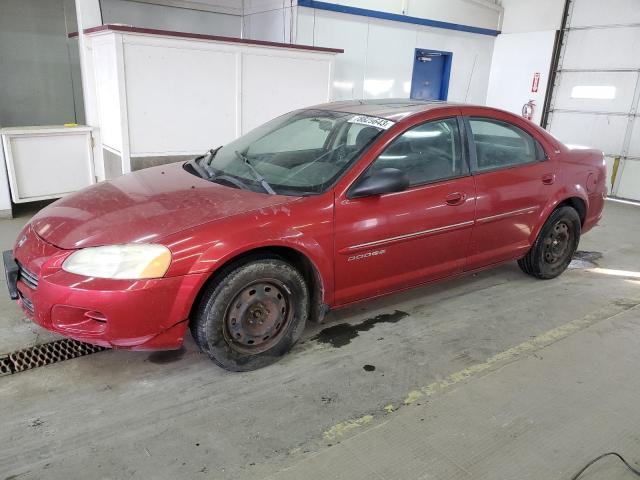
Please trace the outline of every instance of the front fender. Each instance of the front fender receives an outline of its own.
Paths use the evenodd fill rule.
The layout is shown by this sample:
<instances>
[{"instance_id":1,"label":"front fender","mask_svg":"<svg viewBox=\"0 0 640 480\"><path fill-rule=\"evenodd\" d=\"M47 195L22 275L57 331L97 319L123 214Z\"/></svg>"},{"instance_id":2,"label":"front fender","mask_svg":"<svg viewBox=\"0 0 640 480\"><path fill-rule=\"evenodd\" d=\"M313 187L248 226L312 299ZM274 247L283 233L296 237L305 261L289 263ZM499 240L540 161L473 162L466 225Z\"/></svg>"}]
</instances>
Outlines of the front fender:
<instances>
[{"instance_id":1,"label":"front fender","mask_svg":"<svg viewBox=\"0 0 640 480\"><path fill-rule=\"evenodd\" d=\"M185 232L163 241L172 251L172 262L166 276L187 275L202 275L204 279L203 283L230 261L253 251L271 247L288 248L306 257L315 269L324 293L323 303L331 304L333 297L333 195L308 198L303 202L262 209L246 213L204 225L190 232Z\"/></svg>"},{"instance_id":2,"label":"front fender","mask_svg":"<svg viewBox=\"0 0 640 480\"><path fill-rule=\"evenodd\" d=\"M319 242L314 239L301 237L293 238L289 235L293 232L286 232L282 237L273 239L240 244L232 241L218 243L208 248L192 266L190 273L206 273L208 277L219 271L222 267L235 259L255 251L271 248L287 248L293 250L307 258L316 271L321 284L321 288L324 297L322 301L330 304L332 300L333 284L333 277L331 257L331 252L326 250Z\"/></svg>"}]
</instances>

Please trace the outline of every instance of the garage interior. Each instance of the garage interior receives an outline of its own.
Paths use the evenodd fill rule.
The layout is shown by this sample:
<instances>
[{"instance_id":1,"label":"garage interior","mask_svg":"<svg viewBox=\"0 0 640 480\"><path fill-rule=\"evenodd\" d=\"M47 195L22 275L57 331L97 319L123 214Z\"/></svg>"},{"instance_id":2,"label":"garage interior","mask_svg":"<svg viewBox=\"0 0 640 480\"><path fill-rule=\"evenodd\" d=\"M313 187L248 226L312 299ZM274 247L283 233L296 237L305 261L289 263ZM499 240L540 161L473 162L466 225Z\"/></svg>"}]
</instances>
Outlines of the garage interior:
<instances>
[{"instance_id":1,"label":"garage interior","mask_svg":"<svg viewBox=\"0 0 640 480\"><path fill-rule=\"evenodd\" d=\"M134 478L297 479L571 479L590 461L607 452L618 452L631 466L610 455L586 469L580 479L628 479L640 465L640 415L638 411L640 344L640 65L640 3L627 0L538 0L0 0L0 247L12 250L24 225L44 206L80 189L154 166L189 160L291 110L329 101L396 98L427 99L492 106L527 117L566 144L591 146L605 153L608 196L600 225L583 236L567 272L554 280L538 281L523 274L515 262L329 312L322 324L308 323L300 342L279 362L254 372L232 373L217 367L199 350L188 332L181 350L150 352L97 348L71 342L34 324L7 294L5 278L0 279L0 426L0 479Z\"/></svg>"}]
</instances>

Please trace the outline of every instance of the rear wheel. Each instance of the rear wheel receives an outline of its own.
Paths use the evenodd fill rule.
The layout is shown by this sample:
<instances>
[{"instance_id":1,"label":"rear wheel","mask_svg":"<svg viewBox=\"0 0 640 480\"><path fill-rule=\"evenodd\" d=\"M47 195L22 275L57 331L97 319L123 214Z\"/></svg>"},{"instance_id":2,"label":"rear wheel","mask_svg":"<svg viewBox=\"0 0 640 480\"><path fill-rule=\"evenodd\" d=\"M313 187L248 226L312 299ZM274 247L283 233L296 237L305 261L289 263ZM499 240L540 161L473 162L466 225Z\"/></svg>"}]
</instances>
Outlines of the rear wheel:
<instances>
[{"instance_id":1,"label":"rear wheel","mask_svg":"<svg viewBox=\"0 0 640 480\"><path fill-rule=\"evenodd\" d=\"M225 272L206 289L191 325L192 334L200 349L210 357L215 363L228 370L237 371L255 370L275 362L292 348L302 334L309 310L309 293L303 277L294 267L282 260L274 258L267 258L240 265Z\"/></svg>"},{"instance_id":2,"label":"rear wheel","mask_svg":"<svg viewBox=\"0 0 640 480\"><path fill-rule=\"evenodd\" d=\"M580 236L581 224L580 217L574 208L567 206L563 206L553 211L543 226L536 240L526 256L518 260L518 264L525 273L541 279L549 279L557 277L567 268L578 245Z\"/></svg>"}]
</instances>

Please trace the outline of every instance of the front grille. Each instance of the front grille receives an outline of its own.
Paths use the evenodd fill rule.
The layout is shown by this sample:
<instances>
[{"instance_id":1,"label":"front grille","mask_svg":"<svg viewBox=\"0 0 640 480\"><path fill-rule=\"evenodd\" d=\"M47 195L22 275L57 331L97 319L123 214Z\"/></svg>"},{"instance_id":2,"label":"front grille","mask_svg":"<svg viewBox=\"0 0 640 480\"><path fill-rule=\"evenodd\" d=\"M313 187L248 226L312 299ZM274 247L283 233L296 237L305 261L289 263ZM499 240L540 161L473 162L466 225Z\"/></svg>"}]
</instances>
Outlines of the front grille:
<instances>
[{"instance_id":1,"label":"front grille","mask_svg":"<svg viewBox=\"0 0 640 480\"><path fill-rule=\"evenodd\" d=\"M20 299L24 307L32 314L34 314L34 306L31 300L21 294L20 295Z\"/></svg>"},{"instance_id":2,"label":"front grille","mask_svg":"<svg viewBox=\"0 0 640 480\"><path fill-rule=\"evenodd\" d=\"M26 285L35 290L38 285L38 276L34 274L28 270L18 263L19 269L19 279L23 281Z\"/></svg>"}]
</instances>

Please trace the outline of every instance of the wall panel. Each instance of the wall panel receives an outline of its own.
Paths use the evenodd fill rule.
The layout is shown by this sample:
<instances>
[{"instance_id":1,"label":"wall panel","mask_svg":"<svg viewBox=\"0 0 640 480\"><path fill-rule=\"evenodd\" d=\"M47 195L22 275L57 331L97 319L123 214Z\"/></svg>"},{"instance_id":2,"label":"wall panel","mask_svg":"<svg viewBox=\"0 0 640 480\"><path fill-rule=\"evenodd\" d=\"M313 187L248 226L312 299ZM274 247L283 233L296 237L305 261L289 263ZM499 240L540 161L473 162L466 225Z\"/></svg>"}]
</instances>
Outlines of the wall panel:
<instances>
[{"instance_id":1,"label":"wall panel","mask_svg":"<svg viewBox=\"0 0 640 480\"><path fill-rule=\"evenodd\" d=\"M185 146L189 146L187 152L202 151L227 143L236 137L236 100L238 84L236 77L237 52L211 49L174 48L126 42L124 56L130 143L131 153L144 155L185 153ZM153 78L154 88L149 88L149 78ZM166 112L172 112L171 116L167 117ZM190 128L182 128L186 124Z\"/></svg>"},{"instance_id":2,"label":"wall panel","mask_svg":"<svg viewBox=\"0 0 640 480\"><path fill-rule=\"evenodd\" d=\"M640 51L640 27L618 27L616 28L597 28L571 31L566 40L566 46L563 56L562 69L607 69L630 68L640 68L640 55L634 55L629 53Z\"/></svg>"},{"instance_id":3,"label":"wall panel","mask_svg":"<svg viewBox=\"0 0 640 480\"><path fill-rule=\"evenodd\" d=\"M626 23L640 23L640 8L637 0L607 0L604 2L601 0L581 0L574 4L571 19L571 25L575 27L619 24L622 20Z\"/></svg>"},{"instance_id":4,"label":"wall panel","mask_svg":"<svg viewBox=\"0 0 640 480\"><path fill-rule=\"evenodd\" d=\"M628 112L633 99L638 75L634 72L565 72L560 76L557 86L555 108L560 109L607 112ZM584 87L605 87L604 95L608 98L589 98L589 90ZM608 99L609 94L614 97Z\"/></svg>"},{"instance_id":5,"label":"wall panel","mask_svg":"<svg viewBox=\"0 0 640 480\"><path fill-rule=\"evenodd\" d=\"M597 148L612 156L618 154L622 149L627 122L627 118L623 116L597 114L563 112L557 111L552 114L551 123L551 133L564 143Z\"/></svg>"}]
</instances>

